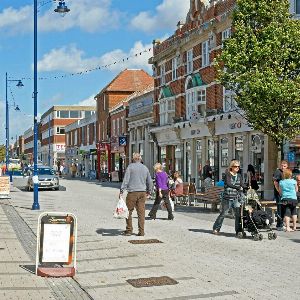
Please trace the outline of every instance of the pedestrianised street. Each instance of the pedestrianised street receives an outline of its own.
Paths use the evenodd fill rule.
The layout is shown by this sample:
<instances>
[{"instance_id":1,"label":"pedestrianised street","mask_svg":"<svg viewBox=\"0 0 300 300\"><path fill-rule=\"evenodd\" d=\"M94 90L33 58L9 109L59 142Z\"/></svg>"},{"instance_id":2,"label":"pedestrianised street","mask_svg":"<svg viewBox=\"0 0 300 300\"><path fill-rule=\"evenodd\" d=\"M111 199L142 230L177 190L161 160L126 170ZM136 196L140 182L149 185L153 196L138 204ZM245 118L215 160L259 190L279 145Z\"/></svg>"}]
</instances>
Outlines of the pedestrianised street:
<instances>
[{"instance_id":1,"label":"pedestrianised street","mask_svg":"<svg viewBox=\"0 0 300 300\"><path fill-rule=\"evenodd\" d=\"M269 240L265 234L263 241L254 241L249 237L245 239L237 239L234 234L234 221L226 217L221 236L211 235L212 225L217 215L201 207L175 206L174 221L167 220L167 212L159 210L156 220L146 220L144 237L120 235L125 228L125 220L113 219L113 212L117 202L119 189L119 183L104 183L75 179L61 179L61 191L40 191L41 211L31 211L32 192L23 191L21 179L15 180L10 200L2 200L0 211L1 232L0 247L1 252L0 271L0 299L158 299L284 299L298 299L300 291L299 285L288 288L300 274L298 266L300 257L299 251L300 235L299 231L293 233L279 232L276 240ZM38 215L44 211L70 212L76 215L78 219L77 269L75 278L42 278L30 273L35 263L36 235ZM129 284L127 280L168 276L178 283L170 285L142 287L137 288ZM128 243L132 240L146 240L157 239L162 243L140 244ZM134 232L137 233L137 217L134 211ZM152 203L150 199L146 204L147 214Z\"/></svg>"}]
</instances>

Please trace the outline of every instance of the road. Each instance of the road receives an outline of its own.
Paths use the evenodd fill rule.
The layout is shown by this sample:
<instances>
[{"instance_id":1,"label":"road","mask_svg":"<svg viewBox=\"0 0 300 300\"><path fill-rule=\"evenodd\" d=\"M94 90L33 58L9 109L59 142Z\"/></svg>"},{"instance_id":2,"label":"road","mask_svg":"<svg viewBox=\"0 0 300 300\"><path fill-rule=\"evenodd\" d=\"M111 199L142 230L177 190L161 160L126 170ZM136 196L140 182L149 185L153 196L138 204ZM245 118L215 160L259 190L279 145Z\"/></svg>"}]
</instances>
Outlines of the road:
<instances>
[{"instance_id":1,"label":"road","mask_svg":"<svg viewBox=\"0 0 300 300\"><path fill-rule=\"evenodd\" d=\"M233 219L226 219L220 236L211 235L211 230L216 214L205 211L198 207L176 207L175 218L172 222L167 219L167 212L159 211L157 220L146 220L144 237L133 236L125 237L120 234L125 228L125 221L112 218L118 195L118 184L104 183L74 179L62 179L61 184L66 188L59 191L40 191L39 196L41 211L30 211L33 197L32 193L16 189L11 193L12 199L1 204L3 224L12 225L11 235L17 234L19 244L6 242L9 251L2 257L0 267L7 266L9 259L16 262L24 260L34 262L35 237L38 215L44 211L74 212L78 219L78 271L74 279L46 279L35 276L24 270L23 278L27 272L32 284L39 287L39 297L28 289L22 285L23 281L18 280L18 263L15 263L14 275L8 280L4 270L0 270L0 299L3 292L7 298L2 299L24 299L20 292L27 292L27 299L155 299L159 300L174 299L178 300L199 299L299 299L300 289L298 282L300 275L300 254L299 250L300 240L300 231L293 233L280 232L277 241L269 240L265 237L264 241L256 242L249 238L241 240L234 237ZM178 282L177 284L151 287L136 288L130 285L128 279L168 276ZM144 240L147 239L157 239L163 243L143 244L130 244L128 240ZM134 212L134 232L137 233L137 218ZM20 254L19 260L14 257L13 253L17 248ZM17 179L14 184L18 186L22 185ZM147 211L151 206L151 200L147 204ZM2 229L1 236L6 236Z\"/></svg>"}]
</instances>

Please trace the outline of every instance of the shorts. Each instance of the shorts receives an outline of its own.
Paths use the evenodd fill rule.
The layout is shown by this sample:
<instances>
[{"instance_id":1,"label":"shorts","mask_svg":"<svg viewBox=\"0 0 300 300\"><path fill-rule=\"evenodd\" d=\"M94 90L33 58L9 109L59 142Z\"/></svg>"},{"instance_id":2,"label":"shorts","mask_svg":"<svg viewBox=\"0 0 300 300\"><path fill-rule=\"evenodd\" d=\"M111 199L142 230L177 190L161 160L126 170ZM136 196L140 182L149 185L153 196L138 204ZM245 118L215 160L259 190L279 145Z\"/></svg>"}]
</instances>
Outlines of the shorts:
<instances>
[{"instance_id":1,"label":"shorts","mask_svg":"<svg viewBox=\"0 0 300 300\"><path fill-rule=\"evenodd\" d=\"M296 208L297 202L296 200L288 199L282 199L282 213L284 217L290 217L296 215L297 215Z\"/></svg>"}]
</instances>

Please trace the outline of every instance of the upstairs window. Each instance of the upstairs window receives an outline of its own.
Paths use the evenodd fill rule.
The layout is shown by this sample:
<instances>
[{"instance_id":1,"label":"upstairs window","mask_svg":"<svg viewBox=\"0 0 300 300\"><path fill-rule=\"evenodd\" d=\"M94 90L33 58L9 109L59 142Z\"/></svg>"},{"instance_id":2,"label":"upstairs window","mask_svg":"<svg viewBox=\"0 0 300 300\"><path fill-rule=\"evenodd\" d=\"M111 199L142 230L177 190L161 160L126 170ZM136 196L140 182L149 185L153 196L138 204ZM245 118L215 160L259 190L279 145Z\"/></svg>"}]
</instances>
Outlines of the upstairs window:
<instances>
[{"instance_id":1,"label":"upstairs window","mask_svg":"<svg viewBox=\"0 0 300 300\"><path fill-rule=\"evenodd\" d=\"M161 85L165 85L166 82L165 77L165 64L162 64L161 67Z\"/></svg>"},{"instance_id":2,"label":"upstairs window","mask_svg":"<svg viewBox=\"0 0 300 300\"><path fill-rule=\"evenodd\" d=\"M222 42L231 37L231 28L229 28L225 30L222 32Z\"/></svg>"},{"instance_id":3,"label":"upstairs window","mask_svg":"<svg viewBox=\"0 0 300 300\"><path fill-rule=\"evenodd\" d=\"M164 125L171 124L173 123L173 119L175 116L175 97L171 97L169 98L164 98L160 100L159 101L159 109L160 121L160 125Z\"/></svg>"},{"instance_id":4,"label":"upstairs window","mask_svg":"<svg viewBox=\"0 0 300 300\"><path fill-rule=\"evenodd\" d=\"M186 57L187 63L187 74L189 74L193 72L193 49L189 49L191 50L187 51Z\"/></svg>"},{"instance_id":5,"label":"upstairs window","mask_svg":"<svg viewBox=\"0 0 300 300\"><path fill-rule=\"evenodd\" d=\"M205 67L209 65L209 41L207 40L202 43L202 67Z\"/></svg>"},{"instance_id":6,"label":"upstairs window","mask_svg":"<svg viewBox=\"0 0 300 300\"><path fill-rule=\"evenodd\" d=\"M223 106L224 108L224 112L227 112L232 111L237 109L237 104L235 100L235 95L233 91L229 90L228 90L224 88L224 102Z\"/></svg>"},{"instance_id":7,"label":"upstairs window","mask_svg":"<svg viewBox=\"0 0 300 300\"><path fill-rule=\"evenodd\" d=\"M70 118L80 118L81 116L81 111L70 111Z\"/></svg>"},{"instance_id":8,"label":"upstairs window","mask_svg":"<svg viewBox=\"0 0 300 300\"><path fill-rule=\"evenodd\" d=\"M295 0L295 13L296 15L300 15L300 0Z\"/></svg>"},{"instance_id":9,"label":"upstairs window","mask_svg":"<svg viewBox=\"0 0 300 300\"><path fill-rule=\"evenodd\" d=\"M56 127L56 134L65 134L65 128L63 127Z\"/></svg>"},{"instance_id":10,"label":"upstairs window","mask_svg":"<svg viewBox=\"0 0 300 300\"><path fill-rule=\"evenodd\" d=\"M179 58L178 56L172 59L172 80L176 80L178 77L178 72L179 62Z\"/></svg>"}]
</instances>

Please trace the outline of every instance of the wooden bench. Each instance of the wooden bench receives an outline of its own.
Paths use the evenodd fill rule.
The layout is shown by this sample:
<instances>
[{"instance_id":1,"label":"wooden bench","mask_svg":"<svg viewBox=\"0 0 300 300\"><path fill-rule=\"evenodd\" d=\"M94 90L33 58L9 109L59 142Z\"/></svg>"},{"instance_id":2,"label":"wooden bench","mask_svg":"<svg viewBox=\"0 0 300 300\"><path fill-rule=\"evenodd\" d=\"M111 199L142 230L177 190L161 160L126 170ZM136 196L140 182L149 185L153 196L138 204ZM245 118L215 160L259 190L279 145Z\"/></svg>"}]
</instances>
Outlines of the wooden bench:
<instances>
[{"instance_id":1,"label":"wooden bench","mask_svg":"<svg viewBox=\"0 0 300 300\"><path fill-rule=\"evenodd\" d=\"M224 188L222 187L213 186L209 188L204 192L202 193L195 193L194 198L194 206L196 206L196 202L199 202L204 204L204 208L208 208L208 204L211 204L211 210L213 211L217 211L217 207L219 203L220 205L220 193L224 191Z\"/></svg>"},{"instance_id":2,"label":"wooden bench","mask_svg":"<svg viewBox=\"0 0 300 300\"><path fill-rule=\"evenodd\" d=\"M190 193L189 195L190 184L188 182L184 182L183 185L183 193L174 196L175 200L175 204L179 204L178 203L181 205L183 204L187 205L190 205Z\"/></svg>"},{"instance_id":3,"label":"wooden bench","mask_svg":"<svg viewBox=\"0 0 300 300\"><path fill-rule=\"evenodd\" d=\"M261 205L263 210L265 211L267 208L271 210L272 213L272 217L275 223L275 213L277 210L277 205L275 201L265 200L260 200ZM300 205L298 202L297 206L298 212L298 223L300 219Z\"/></svg>"}]
</instances>

